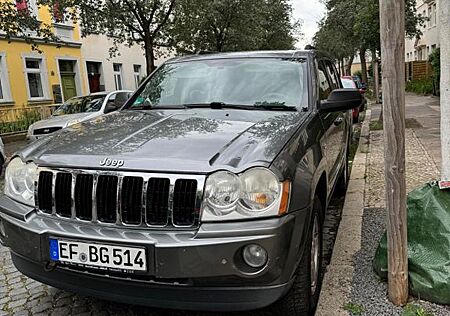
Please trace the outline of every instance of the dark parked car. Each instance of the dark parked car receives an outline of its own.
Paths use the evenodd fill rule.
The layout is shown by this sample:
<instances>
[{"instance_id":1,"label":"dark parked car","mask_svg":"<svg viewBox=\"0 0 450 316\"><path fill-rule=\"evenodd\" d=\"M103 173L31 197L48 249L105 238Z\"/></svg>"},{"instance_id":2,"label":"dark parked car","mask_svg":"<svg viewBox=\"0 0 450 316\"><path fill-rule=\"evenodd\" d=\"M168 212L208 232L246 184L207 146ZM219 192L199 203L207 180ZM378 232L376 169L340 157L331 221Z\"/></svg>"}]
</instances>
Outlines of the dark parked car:
<instances>
[{"instance_id":1,"label":"dark parked car","mask_svg":"<svg viewBox=\"0 0 450 316\"><path fill-rule=\"evenodd\" d=\"M25 275L56 287L116 301L168 308L203 310L250 310L274 304L281 316L313 313L318 299L322 276L322 245L323 219L334 189L346 190L351 120L350 110L361 103L361 96L357 90L343 89L333 62L312 51L281 51L276 52L251 52L187 56L170 60L152 74L120 110L57 132L38 140L14 156L6 170L5 196L0 197L0 241L11 249L13 263Z\"/></svg>"},{"instance_id":2,"label":"dark parked car","mask_svg":"<svg viewBox=\"0 0 450 316\"><path fill-rule=\"evenodd\" d=\"M367 102L364 96L365 90L364 92L360 89L357 90L362 94L361 98L361 102L360 106L357 107L352 109L352 113L353 123L355 123L359 122L359 116L360 112L364 111ZM357 85L356 85L355 81L354 81L348 77L342 77L341 80L342 83L344 88L349 89L357 89Z\"/></svg>"}]
</instances>

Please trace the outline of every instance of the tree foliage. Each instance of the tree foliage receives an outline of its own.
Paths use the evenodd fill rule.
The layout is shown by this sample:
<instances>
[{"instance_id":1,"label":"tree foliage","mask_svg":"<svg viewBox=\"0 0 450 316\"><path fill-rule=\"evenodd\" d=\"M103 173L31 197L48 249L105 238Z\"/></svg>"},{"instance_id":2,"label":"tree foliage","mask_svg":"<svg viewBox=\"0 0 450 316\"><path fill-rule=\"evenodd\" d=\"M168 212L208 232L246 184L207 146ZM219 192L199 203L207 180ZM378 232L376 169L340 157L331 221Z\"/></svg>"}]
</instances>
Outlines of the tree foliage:
<instances>
[{"instance_id":1,"label":"tree foliage","mask_svg":"<svg viewBox=\"0 0 450 316\"><path fill-rule=\"evenodd\" d=\"M289 0L38 0L39 6L46 6L51 13L56 8L72 19L81 22L82 35L103 34L113 39L113 46L109 49L112 56L118 53L118 44L140 45L144 48L147 64L147 74L155 69L155 60L162 54L176 50L180 53L202 50L223 51L237 50L286 49L294 48L296 37L300 36L300 22L292 20L292 8ZM0 1L0 30L10 39L17 38L26 39L36 47L42 41L59 42L50 25L45 25L29 14L19 14L13 1Z\"/></svg>"},{"instance_id":2,"label":"tree foliage","mask_svg":"<svg viewBox=\"0 0 450 316\"><path fill-rule=\"evenodd\" d=\"M329 0L326 2L327 8L327 15L320 23L320 28L314 37L316 47L322 50L329 54L329 56L338 60L345 58L352 58L358 50L365 52L367 50L375 52L380 50L380 33L379 2L376 0ZM421 15L416 13L416 0L405 0L405 20L406 36L411 37L416 37L421 35L420 27L426 19Z\"/></svg>"},{"instance_id":3,"label":"tree foliage","mask_svg":"<svg viewBox=\"0 0 450 316\"><path fill-rule=\"evenodd\" d=\"M16 6L16 2L8 1L0 1L0 30L3 34L1 35L8 40L19 38L24 40L32 45L33 49L39 50L38 43L34 39L39 37L39 42L58 42L58 38L54 34L51 25L40 22L33 13L28 10L23 9L19 11ZM29 7L27 0L19 0L18 3L23 5L23 7Z\"/></svg>"},{"instance_id":4,"label":"tree foliage","mask_svg":"<svg viewBox=\"0 0 450 316\"><path fill-rule=\"evenodd\" d=\"M292 23L292 8L288 0L179 0L174 29L175 39L179 52L193 52L201 50L216 51L254 50L259 49L293 49L296 37L299 33L300 22Z\"/></svg>"}]
</instances>

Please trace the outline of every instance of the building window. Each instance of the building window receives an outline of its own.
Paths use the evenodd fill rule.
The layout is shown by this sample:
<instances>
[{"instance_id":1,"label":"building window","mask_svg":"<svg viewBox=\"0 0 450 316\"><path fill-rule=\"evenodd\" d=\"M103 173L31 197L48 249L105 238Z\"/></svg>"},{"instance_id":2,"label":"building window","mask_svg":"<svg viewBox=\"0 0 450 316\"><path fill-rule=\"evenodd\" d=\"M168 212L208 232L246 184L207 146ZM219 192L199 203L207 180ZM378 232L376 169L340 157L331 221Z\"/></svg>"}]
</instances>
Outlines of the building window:
<instances>
[{"instance_id":1,"label":"building window","mask_svg":"<svg viewBox=\"0 0 450 316\"><path fill-rule=\"evenodd\" d=\"M36 0L16 0L16 8L20 16L21 15L27 15L36 16L37 18L37 14L38 10Z\"/></svg>"},{"instance_id":2,"label":"building window","mask_svg":"<svg viewBox=\"0 0 450 316\"><path fill-rule=\"evenodd\" d=\"M122 79L122 64L114 63L113 65L113 69L115 85L116 90L121 90L123 86Z\"/></svg>"},{"instance_id":3,"label":"building window","mask_svg":"<svg viewBox=\"0 0 450 316\"><path fill-rule=\"evenodd\" d=\"M0 56L0 102L11 101L9 86L8 78L5 55L3 54L1 55Z\"/></svg>"},{"instance_id":4,"label":"building window","mask_svg":"<svg viewBox=\"0 0 450 316\"><path fill-rule=\"evenodd\" d=\"M141 65L135 65L137 64L133 65L134 73L135 88L139 88L138 87L140 83L142 78L141 77Z\"/></svg>"},{"instance_id":5,"label":"building window","mask_svg":"<svg viewBox=\"0 0 450 316\"><path fill-rule=\"evenodd\" d=\"M437 15L436 10L436 4L434 4L432 5L431 18L430 16L432 26L436 26L436 13Z\"/></svg>"},{"instance_id":6,"label":"building window","mask_svg":"<svg viewBox=\"0 0 450 316\"><path fill-rule=\"evenodd\" d=\"M100 62L93 62L87 61L86 64L88 77L89 87L89 91L92 93L96 92L105 91L105 87L103 82L103 78L102 63Z\"/></svg>"},{"instance_id":7,"label":"building window","mask_svg":"<svg viewBox=\"0 0 450 316\"><path fill-rule=\"evenodd\" d=\"M25 58L25 69L28 86L29 95L30 99L39 98L44 98L42 67L42 60L35 58Z\"/></svg>"}]
</instances>

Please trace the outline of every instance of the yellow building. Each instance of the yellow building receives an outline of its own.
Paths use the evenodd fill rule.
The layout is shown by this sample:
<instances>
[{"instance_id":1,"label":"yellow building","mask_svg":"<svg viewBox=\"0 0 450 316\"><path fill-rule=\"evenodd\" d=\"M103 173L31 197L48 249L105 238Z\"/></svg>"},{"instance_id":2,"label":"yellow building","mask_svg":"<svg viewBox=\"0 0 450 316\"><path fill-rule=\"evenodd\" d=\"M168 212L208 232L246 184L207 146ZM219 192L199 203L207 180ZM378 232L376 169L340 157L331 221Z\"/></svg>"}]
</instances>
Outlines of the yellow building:
<instances>
[{"instance_id":1,"label":"yellow building","mask_svg":"<svg viewBox=\"0 0 450 316\"><path fill-rule=\"evenodd\" d=\"M86 82L82 78L86 77L81 62L81 39L79 25L59 14L57 18L54 11L52 15L46 7L37 8L36 0L17 0L16 4L18 10L27 10L41 21L52 26L56 35L64 42L60 47L55 44L39 44L40 53L32 50L31 45L20 39L12 39L9 43L0 33L0 108L8 108L12 106L15 108L58 103L77 95L86 94Z\"/></svg>"}]
</instances>

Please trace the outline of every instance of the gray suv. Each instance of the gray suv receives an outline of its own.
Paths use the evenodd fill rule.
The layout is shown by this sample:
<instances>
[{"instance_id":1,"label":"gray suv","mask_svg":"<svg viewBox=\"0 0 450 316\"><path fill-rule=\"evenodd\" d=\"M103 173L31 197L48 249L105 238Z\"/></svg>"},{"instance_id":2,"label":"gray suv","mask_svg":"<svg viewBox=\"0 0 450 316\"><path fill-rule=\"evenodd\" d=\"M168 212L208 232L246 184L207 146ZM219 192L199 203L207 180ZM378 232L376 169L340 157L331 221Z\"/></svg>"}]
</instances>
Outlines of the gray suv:
<instances>
[{"instance_id":1,"label":"gray suv","mask_svg":"<svg viewBox=\"0 0 450 316\"><path fill-rule=\"evenodd\" d=\"M346 190L351 119L348 111L362 102L358 90L343 89L333 62L312 51L277 51L195 55L172 59L161 66L148 78L120 110L80 124L73 125L36 141L13 157L6 170L5 195L0 197L0 241L10 249L14 265L25 275L55 287L115 301L167 308L203 310L250 310L272 305L280 313L295 315L313 312L320 292L322 252L322 225L328 202L335 188Z\"/></svg>"}]
</instances>

